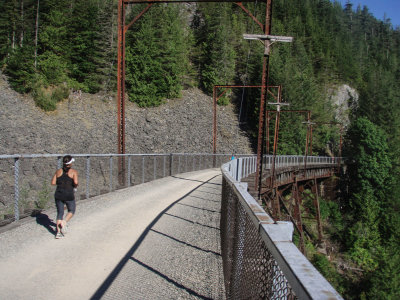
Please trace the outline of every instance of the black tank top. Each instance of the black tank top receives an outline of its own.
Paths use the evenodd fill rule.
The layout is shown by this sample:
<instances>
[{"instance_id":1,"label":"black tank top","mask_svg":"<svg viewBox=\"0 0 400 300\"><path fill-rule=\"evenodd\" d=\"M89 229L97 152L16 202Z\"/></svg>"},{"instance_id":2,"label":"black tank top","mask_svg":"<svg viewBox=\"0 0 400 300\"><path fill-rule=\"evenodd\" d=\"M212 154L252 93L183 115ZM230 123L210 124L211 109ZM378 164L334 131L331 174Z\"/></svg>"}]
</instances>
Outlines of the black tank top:
<instances>
[{"instance_id":1,"label":"black tank top","mask_svg":"<svg viewBox=\"0 0 400 300\"><path fill-rule=\"evenodd\" d=\"M73 192L74 186L74 182L72 178L68 176L68 173L63 170L63 174L61 176L56 179L56 183L57 187L55 192L55 196L56 200L61 200L65 201L74 200L74 190Z\"/></svg>"}]
</instances>

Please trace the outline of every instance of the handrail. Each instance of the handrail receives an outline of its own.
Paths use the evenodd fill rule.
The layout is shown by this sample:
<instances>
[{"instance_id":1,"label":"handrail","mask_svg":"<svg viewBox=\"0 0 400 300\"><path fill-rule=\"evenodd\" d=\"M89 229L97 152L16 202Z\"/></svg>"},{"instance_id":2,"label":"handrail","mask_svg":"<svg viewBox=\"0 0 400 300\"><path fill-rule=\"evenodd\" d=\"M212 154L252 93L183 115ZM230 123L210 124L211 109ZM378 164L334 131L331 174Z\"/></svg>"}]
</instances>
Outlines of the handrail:
<instances>
[{"instance_id":1,"label":"handrail","mask_svg":"<svg viewBox=\"0 0 400 300\"><path fill-rule=\"evenodd\" d=\"M98 183L101 194L105 191L112 191L117 188L115 182L118 175L116 169L117 164L113 163L114 159L122 157L127 160L126 165L126 182L122 187L128 187L132 184L138 184L165 177L181 173L215 167L220 165L230 159L233 154L187 153L119 154L110 153L108 154L87 154L81 153L77 154L70 154L76 159L74 166L79 169L80 177L80 186L85 187L85 198L91 197L94 183L93 176L94 171L105 183ZM0 177L0 188L3 192L0 196L0 203L9 203L9 198L14 196L14 221L20 220L20 209L21 183L23 179L30 177L28 184L31 190L44 182L50 182L51 177L54 173L55 168L61 168L62 162L62 157L67 154L9 154L0 156ZM34 166L41 171L32 171L33 165L27 170L21 166L24 162L38 159L43 160L50 159L50 162L39 162ZM96 168L93 162L95 159L100 160L110 160L99 164ZM2 170L11 169L8 174ZM237 156L242 156L245 154L234 154ZM108 178L106 178L105 172L108 172ZM55 164L52 159L56 159ZM132 179L132 175L137 176Z\"/></svg>"},{"instance_id":2,"label":"handrail","mask_svg":"<svg viewBox=\"0 0 400 300\"><path fill-rule=\"evenodd\" d=\"M275 165L276 169L284 167L295 167L304 168L304 166L329 165L335 166L339 164L343 159L339 157L308 156L283 155L281 156L276 156L276 160ZM230 176L236 181L241 183L241 179L246 177L256 172L256 156L248 156L246 157L240 157L231 161L223 166ZM272 165L273 155L265 155L263 160L264 162L263 169L270 169Z\"/></svg>"},{"instance_id":3,"label":"handrail","mask_svg":"<svg viewBox=\"0 0 400 300\"><path fill-rule=\"evenodd\" d=\"M287 298L310 299L343 299L330 284L315 268L292 242L293 224L289 222L274 221L248 192L246 183L240 182L241 178L255 172L254 156L232 160L221 167L223 178L221 218L221 243L226 291L228 298L241 298L243 294L251 298L258 298L277 299ZM277 168L298 165L300 156L285 156L278 159ZM321 164L334 164L338 163L338 158L311 157L306 163Z\"/></svg>"}]
</instances>

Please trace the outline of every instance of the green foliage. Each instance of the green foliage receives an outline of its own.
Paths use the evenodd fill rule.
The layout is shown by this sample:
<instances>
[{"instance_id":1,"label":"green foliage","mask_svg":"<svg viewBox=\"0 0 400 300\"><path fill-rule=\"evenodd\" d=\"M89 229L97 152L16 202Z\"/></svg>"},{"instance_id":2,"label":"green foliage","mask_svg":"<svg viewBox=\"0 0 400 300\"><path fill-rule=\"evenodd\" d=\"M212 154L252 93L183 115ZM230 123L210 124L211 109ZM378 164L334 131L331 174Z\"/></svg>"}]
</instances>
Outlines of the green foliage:
<instances>
[{"instance_id":1,"label":"green foliage","mask_svg":"<svg viewBox=\"0 0 400 300\"><path fill-rule=\"evenodd\" d=\"M69 97L69 90L67 86L65 85L59 85L61 86L56 86L53 90L51 96L52 100L57 103Z\"/></svg>"},{"instance_id":2,"label":"green foliage","mask_svg":"<svg viewBox=\"0 0 400 300\"><path fill-rule=\"evenodd\" d=\"M36 88L32 90L32 95L34 99L37 106L46 111L54 111L56 108L56 103L46 91L41 87L36 87Z\"/></svg>"},{"instance_id":3,"label":"green foliage","mask_svg":"<svg viewBox=\"0 0 400 300\"><path fill-rule=\"evenodd\" d=\"M382 253L379 259L379 266L375 272L369 274L369 288L367 294L369 299L400 299L400 254L398 246L394 242L389 249Z\"/></svg>"},{"instance_id":4,"label":"green foliage","mask_svg":"<svg viewBox=\"0 0 400 300\"><path fill-rule=\"evenodd\" d=\"M220 97L217 102L218 105L223 106L227 106L230 102L229 98L225 96L221 97Z\"/></svg>"},{"instance_id":5,"label":"green foliage","mask_svg":"<svg viewBox=\"0 0 400 300\"><path fill-rule=\"evenodd\" d=\"M200 56L196 62L199 73L201 86L207 93L211 94L213 90L214 85L223 84L228 84L232 83L235 76L236 52L233 45L230 41L233 24L235 19L232 14L232 5L224 3L214 3L205 5L200 4L192 25L194 29L194 33L196 45L200 50Z\"/></svg>"},{"instance_id":6,"label":"green foliage","mask_svg":"<svg viewBox=\"0 0 400 300\"><path fill-rule=\"evenodd\" d=\"M37 106L46 111L55 111L57 103L69 97L69 87L65 84L61 84L57 86L48 86L45 79L36 75L35 80L32 80L31 89L31 93L35 102Z\"/></svg>"},{"instance_id":7,"label":"green foliage","mask_svg":"<svg viewBox=\"0 0 400 300\"><path fill-rule=\"evenodd\" d=\"M39 58L38 64L38 68L42 75L44 79L46 84L53 85L60 84L67 81L66 71L67 69L67 63L63 57L59 56L52 52L47 52L42 55Z\"/></svg>"},{"instance_id":8,"label":"green foliage","mask_svg":"<svg viewBox=\"0 0 400 300\"><path fill-rule=\"evenodd\" d=\"M388 154L389 149L386 140L386 134L380 129L366 118L359 118L353 122L347 133L344 155L353 161L349 166L348 170L349 178L354 179L350 182L351 186L351 194L356 195L361 193L365 195L371 194L372 197L376 197L381 200L384 200L386 185L388 179L391 166L390 160ZM364 201L369 200L362 197L352 199L349 207L362 210L365 206Z\"/></svg>"},{"instance_id":9,"label":"green foliage","mask_svg":"<svg viewBox=\"0 0 400 300\"><path fill-rule=\"evenodd\" d=\"M388 148L385 133L371 122L364 118L359 118L352 123L348 131L346 142L345 154L352 162L348 167L348 182L349 190L348 201L346 208L350 217L348 227L348 232L346 243L349 249L349 253L351 257L356 263L367 271L372 271L378 268L378 260L383 250L382 247L381 235L379 231L379 223L382 222L382 211L387 200L385 185L390 177L390 170L391 166L388 154Z\"/></svg>"},{"instance_id":10,"label":"green foliage","mask_svg":"<svg viewBox=\"0 0 400 300\"><path fill-rule=\"evenodd\" d=\"M187 54L188 46L185 42L187 35L183 29L183 20L178 6L173 5L155 7L144 15L133 27L129 32L127 39L126 54L127 73L126 80L130 100L142 107L160 105L165 98L179 96L182 88L182 81L188 67ZM132 14L137 13L138 7L137 10L133 10Z\"/></svg>"},{"instance_id":11,"label":"green foliage","mask_svg":"<svg viewBox=\"0 0 400 300\"><path fill-rule=\"evenodd\" d=\"M348 232L349 238L348 244L351 241L351 247L348 252L351 258L357 265L361 267L366 271L373 271L377 269L378 265L378 259L383 249L380 246L380 238L378 233L374 226L368 226L364 223L358 222L350 227Z\"/></svg>"},{"instance_id":12,"label":"green foliage","mask_svg":"<svg viewBox=\"0 0 400 300\"><path fill-rule=\"evenodd\" d=\"M39 90L38 84L45 89L51 85L58 86L65 83L71 88L75 88L94 93L100 90L105 81L112 82L107 78L111 75L114 63L106 61L112 58L114 43L112 20L116 5L112 0L80 0L72 1L67 5L59 1L51 0L41 2L38 16L37 13L38 0L24 0L23 3L13 0L0 3L0 9L5 12L0 18L0 61L4 61L4 66L12 87L19 92L32 92L40 107L54 109L54 104L60 97L58 92L49 96ZM35 43L37 15L39 21L38 34L38 44ZM37 52L37 59L33 54Z\"/></svg>"},{"instance_id":13,"label":"green foliage","mask_svg":"<svg viewBox=\"0 0 400 300\"><path fill-rule=\"evenodd\" d=\"M22 186L20 190L19 201L19 208L21 213L23 213L26 208L29 208L30 204L29 199L29 187L27 186Z\"/></svg>"},{"instance_id":14,"label":"green foliage","mask_svg":"<svg viewBox=\"0 0 400 300\"><path fill-rule=\"evenodd\" d=\"M81 0L76 2L70 18L70 26L71 30L74 34L69 36L70 42L70 47L71 51L69 56L70 66L70 77L84 84L84 90L93 93L98 92L101 88L101 76L98 71L98 65L101 55L101 50L97 41L100 35L99 29L101 28L97 22L100 14L100 5L94 1Z\"/></svg>"},{"instance_id":15,"label":"green foliage","mask_svg":"<svg viewBox=\"0 0 400 300\"><path fill-rule=\"evenodd\" d=\"M333 228L331 234L336 235L337 235L341 234L344 228L342 213L341 214L340 208L338 203L333 201L326 201L322 199L320 202L320 207L321 215L323 219L327 219Z\"/></svg>"},{"instance_id":16,"label":"green foliage","mask_svg":"<svg viewBox=\"0 0 400 300\"><path fill-rule=\"evenodd\" d=\"M338 274L336 270L329 261L326 256L318 253L317 253L315 254L314 254L311 260L312 263L318 270L335 288L339 293L343 293L344 291L343 285L344 285L343 281L343 277L339 274Z\"/></svg>"},{"instance_id":17,"label":"green foliage","mask_svg":"<svg viewBox=\"0 0 400 300\"><path fill-rule=\"evenodd\" d=\"M9 76L10 80L9 81L12 88L21 93L25 93L30 91L30 83L33 77L34 69L33 64L33 60L31 54L32 49L28 47L18 48L10 54L6 67L5 72Z\"/></svg>"},{"instance_id":18,"label":"green foliage","mask_svg":"<svg viewBox=\"0 0 400 300\"><path fill-rule=\"evenodd\" d=\"M36 201L35 199L35 204L38 209L46 209L50 201L51 196L50 195L51 192L47 182L43 182L42 189L38 192L37 199Z\"/></svg>"}]
</instances>

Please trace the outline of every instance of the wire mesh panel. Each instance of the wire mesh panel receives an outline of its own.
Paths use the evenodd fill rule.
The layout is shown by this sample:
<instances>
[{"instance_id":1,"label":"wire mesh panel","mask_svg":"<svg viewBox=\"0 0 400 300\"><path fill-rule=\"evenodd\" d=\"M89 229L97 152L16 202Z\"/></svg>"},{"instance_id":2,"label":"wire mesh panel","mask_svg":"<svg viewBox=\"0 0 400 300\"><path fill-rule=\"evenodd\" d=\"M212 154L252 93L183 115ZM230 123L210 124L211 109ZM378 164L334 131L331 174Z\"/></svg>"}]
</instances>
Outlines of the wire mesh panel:
<instances>
[{"instance_id":1,"label":"wire mesh panel","mask_svg":"<svg viewBox=\"0 0 400 300\"><path fill-rule=\"evenodd\" d=\"M233 254L233 247L235 232L235 214L236 210L234 208L236 207L238 198L236 196L233 192L232 188L229 187L229 184L223 176L222 187L221 212L220 230L221 228L221 250L223 261L224 279L225 285L225 289L227 292L230 290L231 282L231 278L234 255Z\"/></svg>"},{"instance_id":2,"label":"wire mesh panel","mask_svg":"<svg viewBox=\"0 0 400 300\"><path fill-rule=\"evenodd\" d=\"M343 299L320 273L314 267L292 242L293 226L292 222L274 221L249 193L247 183L241 183L240 179L245 175L249 175L247 164L253 166L254 162L246 158L239 158L224 164L221 168L223 175L221 211L221 244L226 297L230 299ZM279 163L284 170L293 165L297 164L299 157L286 156L279 158ZM317 163L321 165L316 169L322 172L327 161L323 158L318 158ZM329 165L327 169L333 169Z\"/></svg>"},{"instance_id":3,"label":"wire mesh panel","mask_svg":"<svg viewBox=\"0 0 400 300\"><path fill-rule=\"evenodd\" d=\"M206 169L213 167L214 158L218 158L221 163L227 161L228 155L196 154L180 153L182 154L169 153L167 154L128 154L124 155L112 154L73 154L75 161L72 167L77 170L79 175L79 185L75 194L75 200L85 199L103 194L119 189L140 184L172 175ZM65 154L27 154L17 155L0 155L0 202L0 225L7 224L27 215L32 209L45 209L54 199L53 195L55 188L49 185L55 170L62 167L62 158ZM119 175L121 161L124 166L123 170L124 176Z\"/></svg>"},{"instance_id":4,"label":"wire mesh panel","mask_svg":"<svg viewBox=\"0 0 400 300\"><path fill-rule=\"evenodd\" d=\"M297 299L286 278L283 274L274 258L261 238L257 228L252 221L230 186L224 178L223 183L221 222L221 244L223 261L225 284L228 299Z\"/></svg>"}]
</instances>

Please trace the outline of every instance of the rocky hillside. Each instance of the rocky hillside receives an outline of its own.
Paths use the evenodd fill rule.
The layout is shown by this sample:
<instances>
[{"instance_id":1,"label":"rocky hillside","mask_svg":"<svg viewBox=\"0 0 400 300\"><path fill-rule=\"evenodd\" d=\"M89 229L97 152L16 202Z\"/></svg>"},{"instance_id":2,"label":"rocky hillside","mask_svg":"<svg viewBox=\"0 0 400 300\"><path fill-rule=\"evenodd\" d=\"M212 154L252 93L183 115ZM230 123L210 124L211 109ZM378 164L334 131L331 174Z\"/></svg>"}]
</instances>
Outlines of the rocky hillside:
<instances>
[{"instance_id":1,"label":"rocky hillside","mask_svg":"<svg viewBox=\"0 0 400 300\"><path fill-rule=\"evenodd\" d=\"M115 95L74 94L59 104L55 112L45 112L36 107L31 97L18 94L9 87L5 78L0 76L0 154L44 154L51 153L64 154L68 153L105 154L117 152L117 108ZM168 99L164 105L154 108L143 109L130 102L126 102L126 152L134 154L141 153L212 153L212 99L197 89L189 89L182 92L182 99ZM49 184L56 167L56 160L52 159L25 159L21 161L19 173L20 211L50 206L52 202L53 189ZM245 132L239 129L234 105L218 107L218 138L217 149L218 153L252 153L251 143ZM12 159L0 159L0 226L3 218L12 217L14 208L14 163ZM90 197L109 191L109 165L108 158L91 160ZM80 184L77 195L78 200L86 197L86 164L83 158L74 163L80 174ZM131 185L142 182L142 161L132 161ZM153 159L146 161L146 181L153 179ZM116 166L113 172L114 188L118 188Z\"/></svg>"},{"instance_id":2,"label":"rocky hillside","mask_svg":"<svg viewBox=\"0 0 400 300\"><path fill-rule=\"evenodd\" d=\"M117 153L117 109L115 96L105 95L73 94L66 100L59 104L56 111L47 113L36 107L33 100L28 96L23 96L10 89L4 77L0 78L0 154L33 153ZM140 108L131 102L126 102L126 153L166 153L171 152L212 153L212 98L205 95L198 89L189 89L182 92L182 99L168 99L164 105L154 108ZM218 108L218 153L252 153L249 138L239 128L234 105Z\"/></svg>"}]
</instances>

